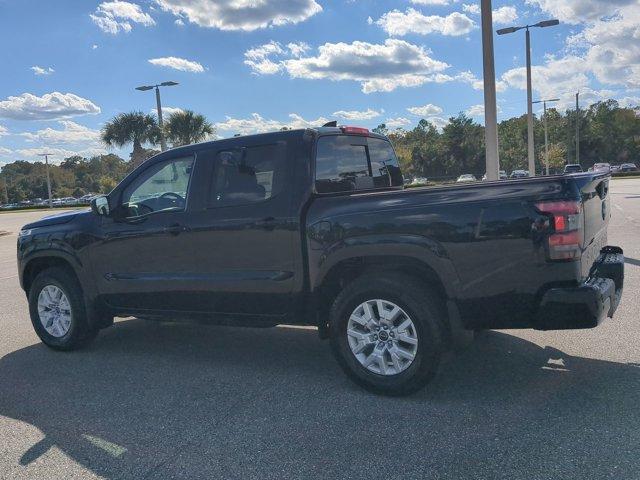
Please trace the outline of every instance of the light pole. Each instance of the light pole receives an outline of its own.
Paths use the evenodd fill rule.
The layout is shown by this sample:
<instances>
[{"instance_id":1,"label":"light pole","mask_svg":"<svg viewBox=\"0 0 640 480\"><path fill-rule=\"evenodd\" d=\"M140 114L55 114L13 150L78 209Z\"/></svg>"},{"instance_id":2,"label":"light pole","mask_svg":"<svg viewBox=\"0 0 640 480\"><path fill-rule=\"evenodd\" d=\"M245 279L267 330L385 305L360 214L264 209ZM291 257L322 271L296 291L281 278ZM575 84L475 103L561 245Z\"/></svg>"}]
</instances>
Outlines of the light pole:
<instances>
[{"instance_id":1,"label":"light pole","mask_svg":"<svg viewBox=\"0 0 640 480\"><path fill-rule=\"evenodd\" d=\"M579 122L580 118L579 116L580 112L579 107L579 93L580 92L576 93L576 164L580 164L579 142Z\"/></svg>"},{"instance_id":2,"label":"light pole","mask_svg":"<svg viewBox=\"0 0 640 480\"><path fill-rule=\"evenodd\" d=\"M545 161L546 175L549 176L549 168L548 145L548 138L547 115L547 102L556 102L560 100L556 98L552 99L540 100L532 102L534 104L543 103L544 112L543 115L543 120L545 140Z\"/></svg>"},{"instance_id":3,"label":"light pole","mask_svg":"<svg viewBox=\"0 0 640 480\"><path fill-rule=\"evenodd\" d=\"M164 151L166 150L166 142L164 136L163 128L163 124L162 109L161 104L159 87L163 86L173 86L178 85L178 82L168 81L160 84L152 85L148 85L136 87L136 90L143 91L147 91L155 88L156 100L157 105L158 123L160 130L160 134L161 150Z\"/></svg>"},{"instance_id":4,"label":"light pole","mask_svg":"<svg viewBox=\"0 0 640 480\"><path fill-rule=\"evenodd\" d=\"M555 19L538 22L537 24L505 28L497 30L498 35L510 34L522 29L526 29L526 62L527 84L527 104L528 126L528 154L529 176L535 176L535 161L534 138L532 100L531 60L530 37L530 33L529 29L534 27L543 28L558 25L559 21Z\"/></svg>"},{"instance_id":5,"label":"light pole","mask_svg":"<svg viewBox=\"0 0 640 480\"><path fill-rule=\"evenodd\" d=\"M37 155L45 158L46 172L48 195L49 208L52 208L52 195L50 177L49 167L48 160L48 156L52 155L54 154L48 153L41 153Z\"/></svg>"},{"instance_id":6,"label":"light pole","mask_svg":"<svg viewBox=\"0 0 640 480\"><path fill-rule=\"evenodd\" d=\"M492 16L492 11L491 0L481 0L482 34L483 60L484 103L485 107L485 129L486 167L485 169L487 180L499 180L499 161L497 127L497 114L494 58Z\"/></svg>"}]
</instances>

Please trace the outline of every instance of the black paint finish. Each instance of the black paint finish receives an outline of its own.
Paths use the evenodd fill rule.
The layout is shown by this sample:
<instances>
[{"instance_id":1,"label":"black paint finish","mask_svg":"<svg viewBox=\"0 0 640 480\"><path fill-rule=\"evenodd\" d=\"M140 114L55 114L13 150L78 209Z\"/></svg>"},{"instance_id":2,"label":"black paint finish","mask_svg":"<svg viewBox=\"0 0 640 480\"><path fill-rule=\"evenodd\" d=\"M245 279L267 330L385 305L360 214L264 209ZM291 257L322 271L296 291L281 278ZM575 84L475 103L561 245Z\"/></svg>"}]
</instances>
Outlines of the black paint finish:
<instances>
[{"instance_id":1,"label":"black paint finish","mask_svg":"<svg viewBox=\"0 0 640 480\"><path fill-rule=\"evenodd\" d=\"M90 211L51 217L25 226L18 240L18 259L21 284L27 291L35 272L49 261L65 262L76 272L90 305L111 310L114 314L195 319L266 325L278 323L316 324L327 320L309 314L324 310L320 294L328 281L339 278L342 269L376 263L392 269L396 265L422 272L438 284L467 327L484 328L537 327L539 303L550 289L575 288L584 284L606 241L606 228L609 220L608 175L593 173L405 190L395 187L375 191L322 194L314 193L314 149L318 136L339 134L336 128L320 128L241 137L172 149L149 160L120 183L108 197L111 211L117 211L123 189L147 168L171 158L195 155L195 164L185 211L155 213L132 222L115 216L100 216ZM277 195L256 204L210 208L209 191L214 159L219 151L269 143L286 142L286 184ZM534 228L541 216L534 206L537 201L582 200L584 207L585 239L581 261L551 262L546 258L543 235Z\"/></svg>"}]
</instances>

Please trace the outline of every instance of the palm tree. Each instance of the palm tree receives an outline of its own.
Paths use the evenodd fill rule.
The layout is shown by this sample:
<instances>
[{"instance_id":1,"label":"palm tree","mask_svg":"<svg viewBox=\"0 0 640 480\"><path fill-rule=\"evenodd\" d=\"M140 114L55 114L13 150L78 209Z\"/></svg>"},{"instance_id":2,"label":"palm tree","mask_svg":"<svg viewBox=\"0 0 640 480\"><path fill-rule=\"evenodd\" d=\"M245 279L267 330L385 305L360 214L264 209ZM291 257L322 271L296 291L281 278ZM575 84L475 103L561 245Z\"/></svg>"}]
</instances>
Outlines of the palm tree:
<instances>
[{"instance_id":1,"label":"palm tree","mask_svg":"<svg viewBox=\"0 0 640 480\"><path fill-rule=\"evenodd\" d=\"M165 131L165 137L175 146L187 145L202 141L215 132L213 125L201 114L197 114L190 110L179 110L170 115L164 127Z\"/></svg>"},{"instance_id":2,"label":"palm tree","mask_svg":"<svg viewBox=\"0 0 640 480\"><path fill-rule=\"evenodd\" d=\"M142 146L145 142L155 146L160 141L160 130L154 116L138 111L137 112L123 113L116 116L110 121L104 125L101 134L102 141L109 147L122 147L131 143L133 144L133 150L131 154L131 158L134 168L141 164L148 156L148 152Z\"/></svg>"}]
</instances>

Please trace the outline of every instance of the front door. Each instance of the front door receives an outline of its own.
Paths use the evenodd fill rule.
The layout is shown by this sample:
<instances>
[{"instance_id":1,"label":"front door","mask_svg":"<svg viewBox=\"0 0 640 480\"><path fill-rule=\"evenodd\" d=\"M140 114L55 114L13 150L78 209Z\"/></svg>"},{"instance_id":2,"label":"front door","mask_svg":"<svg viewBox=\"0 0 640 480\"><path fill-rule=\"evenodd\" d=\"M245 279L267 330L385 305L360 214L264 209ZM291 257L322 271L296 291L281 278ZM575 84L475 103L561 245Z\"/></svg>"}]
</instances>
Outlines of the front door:
<instances>
[{"instance_id":1,"label":"front door","mask_svg":"<svg viewBox=\"0 0 640 480\"><path fill-rule=\"evenodd\" d=\"M189 241L190 225L190 189L195 160L193 155L181 156L154 162L144 169L117 194L116 204L111 216L102 217L101 239L92 248L91 257L99 293L109 305L132 312L142 310L183 310L186 304L184 282L189 280L188 275L194 269Z\"/></svg>"}]
</instances>

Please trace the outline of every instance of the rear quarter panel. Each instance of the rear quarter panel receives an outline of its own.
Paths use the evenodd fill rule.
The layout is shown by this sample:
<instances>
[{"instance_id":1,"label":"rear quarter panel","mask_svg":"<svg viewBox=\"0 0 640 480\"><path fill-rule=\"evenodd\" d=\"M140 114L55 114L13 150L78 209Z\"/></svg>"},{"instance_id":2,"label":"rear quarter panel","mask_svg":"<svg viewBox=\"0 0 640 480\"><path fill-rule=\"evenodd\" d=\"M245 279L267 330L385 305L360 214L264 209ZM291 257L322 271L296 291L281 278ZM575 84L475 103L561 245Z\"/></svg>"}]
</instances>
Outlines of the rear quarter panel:
<instances>
[{"instance_id":1,"label":"rear quarter panel","mask_svg":"<svg viewBox=\"0 0 640 480\"><path fill-rule=\"evenodd\" d=\"M535 201L543 199L574 198L578 195L574 183L561 177L552 178L478 183L470 185L317 197L312 203L306 219L309 271L312 289L316 288L334 265L347 258L366 255L408 256L418 262L424 262L438 274L449 298L457 301L466 326L489 327L506 327L527 326L536 305L536 298L545 286L564 282L575 283L579 275L578 263L548 263L539 241L531 230L538 214L533 207Z\"/></svg>"}]
</instances>

